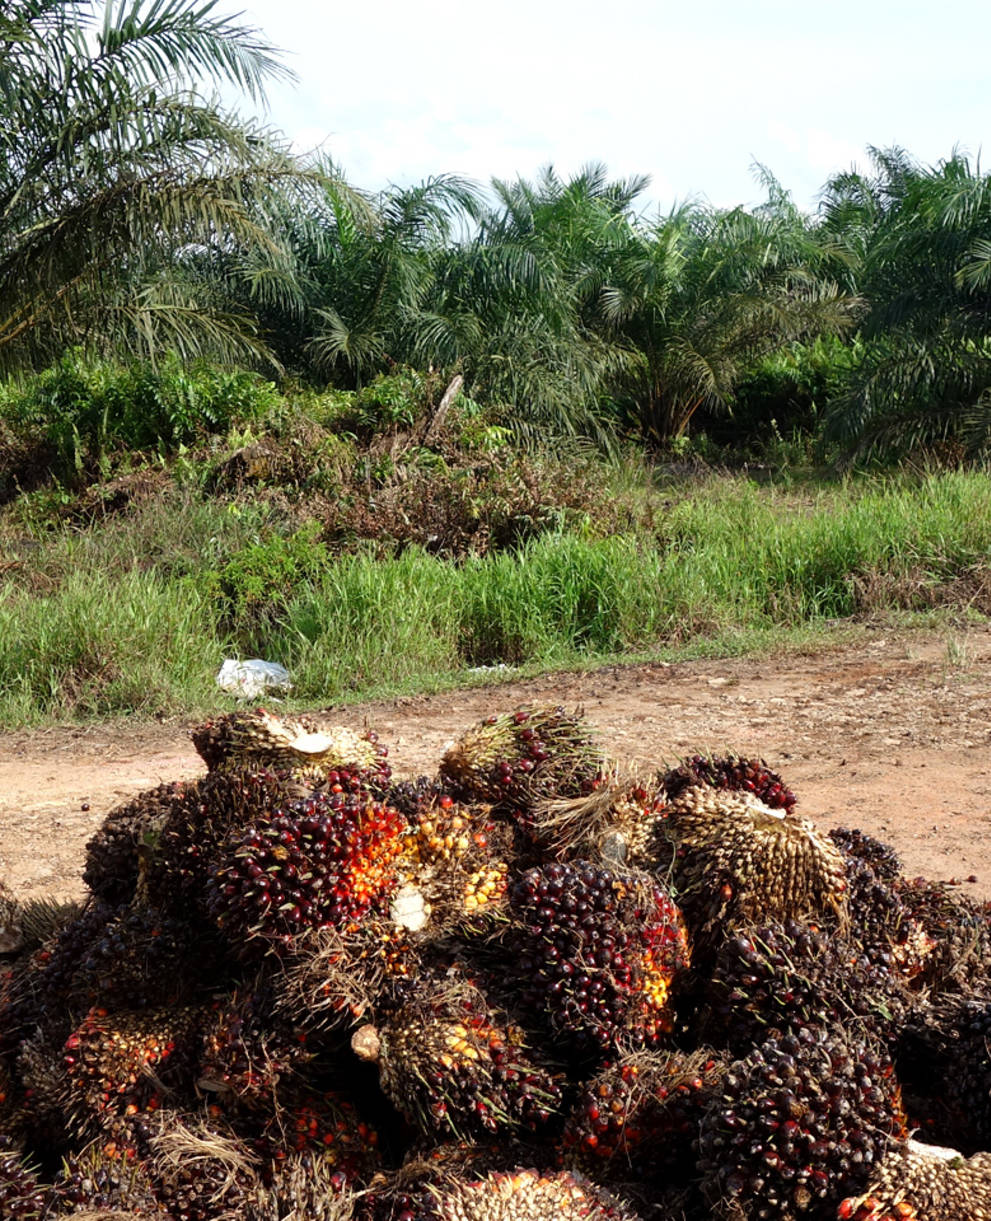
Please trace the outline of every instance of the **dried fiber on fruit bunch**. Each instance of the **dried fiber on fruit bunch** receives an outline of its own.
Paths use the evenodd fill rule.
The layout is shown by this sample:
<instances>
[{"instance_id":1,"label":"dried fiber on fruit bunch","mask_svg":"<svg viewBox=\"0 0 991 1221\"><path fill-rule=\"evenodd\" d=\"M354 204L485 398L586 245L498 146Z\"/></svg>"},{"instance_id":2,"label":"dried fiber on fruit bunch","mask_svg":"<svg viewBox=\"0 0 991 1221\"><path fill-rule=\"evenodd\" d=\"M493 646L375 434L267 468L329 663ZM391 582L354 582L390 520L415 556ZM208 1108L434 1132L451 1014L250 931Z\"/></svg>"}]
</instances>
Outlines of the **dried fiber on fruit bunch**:
<instances>
[{"instance_id":1,"label":"dried fiber on fruit bunch","mask_svg":"<svg viewBox=\"0 0 991 1221\"><path fill-rule=\"evenodd\" d=\"M771 770L762 759L742 758L734 755L718 756L696 754L685 758L675 767L661 774L659 780L670 801L679 796L685 789L701 786L727 791L749 793L767 807L791 812L796 802L795 794L787 787L779 774Z\"/></svg>"},{"instance_id":2,"label":"dried fiber on fruit bunch","mask_svg":"<svg viewBox=\"0 0 991 1221\"><path fill-rule=\"evenodd\" d=\"M250 1216L251 1207L262 1189L262 1159L249 1144L223 1123L190 1116L173 1118L162 1123L150 1143L149 1172L157 1198L175 1221L214 1221L219 1217L236 1218Z\"/></svg>"},{"instance_id":3,"label":"dried fiber on fruit bunch","mask_svg":"<svg viewBox=\"0 0 991 1221\"><path fill-rule=\"evenodd\" d=\"M361 793L320 793L260 818L230 838L208 884L207 901L210 912L236 952L249 957L274 947L290 950L294 938L305 931L323 926L343 927L377 908L383 911L400 883L398 864L407 827L399 813Z\"/></svg>"},{"instance_id":4,"label":"dried fiber on fruit bunch","mask_svg":"<svg viewBox=\"0 0 991 1221\"><path fill-rule=\"evenodd\" d=\"M284 961L284 968L275 981L275 1006L281 1016L318 1035L345 1029L372 1013L389 981L415 978L421 969L421 958L416 936L395 924L391 918L372 916L340 929L330 927L311 930L295 940L293 951Z\"/></svg>"},{"instance_id":5,"label":"dried fiber on fruit bunch","mask_svg":"<svg viewBox=\"0 0 991 1221\"><path fill-rule=\"evenodd\" d=\"M265 979L259 979L232 995L215 1002L204 1017L196 1071L196 1088L222 1110L268 1113L273 1109L279 1084L304 1069L312 1054L307 1047L305 1036L289 1014L274 1011L272 986Z\"/></svg>"},{"instance_id":6,"label":"dried fiber on fruit bunch","mask_svg":"<svg viewBox=\"0 0 991 1221\"><path fill-rule=\"evenodd\" d=\"M913 980L925 970L926 962L936 944L893 886L878 876L863 859L853 858L846 861L848 887L847 894L848 937L859 945L868 958L908 980Z\"/></svg>"},{"instance_id":7,"label":"dried fiber on fruit bunch","mask_svg":"<svg viewBox=\"0 0 991 1221\"><path fill-rule=\"evenodd\" d=\"M426 1221L580 1221L637 1221L637 1215L629 1205L603 1188L570 1171L555 1172L521 1168L505 1172L492 1172L478 1179L429 1186L419 1214Z\"/></svg>"},{"instance_id":8,"label":"dried fiber on fruit bunch","mask_svg":"<svg viewBox=\"0 0 991 1221\"><path fill-rule=\"evenodd\" d=\"M560 706L525 706L514 712L492 716L465 732L445 753L440 763L440 775L463 800L490 802L511 810L525 830L530 828L529 810L536 802L552 797L575 797L591 792L606 771L605 758L580 710L570 713Z\"/></svg>"},{"instance_id":9,"label":"dried fiber on fruit bunch","mask_svg":"<svg viewBox=\"0 0 991 1221\"><path fill-rule=\"evenodd\" d=\"M589 1174L593 1179L614 1182L640 1181L667 1186L684 1182L695 1174L699 1126L703 1115L718 1094L727 1064L715 1053L703 1049L695 1052L643 1052L630 1055L607 1066L583 1086L558 1143L559 1164Z\"/></svg>"},{"instance_id":10,"label":"dried fiber on fruit bunch","mask_svg":"<svg viewBox=\"0 0 991 1221\"><path fill-rule=\"evenodd\" d=\"M112 1130L118 1118L154 1112L171 1099L191 1099L201 1012L195 1009L174 1009L111 1013L94 1008L66 1040L63 1050L64 1075L59 1098L69 1131L84 1137L95 1137L102 1130Z\"/></svg>"},{"instance_id":11,"label":"dried fiber on fruit bunch","mask_svg":"<svg viewBox=\"0 0 991 1221\"><path fill-rule=\"evenodd\" d=\"M306 1152L289 1156L272 1168L267 1185L257 1196L251 1208L243 1214L244 1221L350 1221L359 1216L359 1197L337 1182L339 1175L327 1159L318 1154Z\"/></svg>"},{"instance_id":12,"label":"dried fiber on fruit bunch","mask_svg":"<svg viewBox=\"0 0 991 1221\"><path fill-rule=\"evenodd\" d=\"M95 1210L114 1210L159 1214L163 1211L154 1193L147 1160L130 1157L103 1137L67 1156L51 1187L49 1208L53 1215L77 1218L80 1213Z\"/></svg>"},{"instance_id":13,"label":"dried fiber on fruit bunch","mask_svg":"<svg viewBox=\"0 0 991 1221\"><path fill-rule=\"evenodd\" d=\"M968 1154L991 1149L991 999L945 995L914 1011L902 1029L897 1060L912 1121L920 1127L928 1140L949 1144Z\"/></svg>"},{"instance_id":14,"label":"dried fiber on fruit bunch","mask_svg":"<svg viewBox=\"0 0 991 1221\"><path fill-rule=\"evenodd\" d=\"M405 838L398 869L404 880L390 908L392 921L414 933L423 929L435 935L454 929L482 931L505 910L510 862L514 856L512 829L506 824L492 821L488 807L470 807L455 802L444 793L431 802L417 805L410 819L411 831Z\"/></svg>"},{"instance_id":15,"label":"dried fiber on fruit bunch","mask_svg":"<svg viewBox=\"0 0 991 1221\"><path fill-rule=\"evenodd\" d=\"M914 1221L991 1221L991 1153L979 1153L965 1159L955 1150L929 1145L910 1139L895 1145L884 1157L866 1192L862 1196L844 1200L837 1212L838 1221Z\"/></svg>"},{"instance_id":16,"label":"dried fiber on fruit bunch","mask_svg":"<svg viewBox=\"0 0 991 1221\"><path fill-rule=\"evenodd\" d=\"M260 1142L270 1163L277 1167L293 1157L305 1155L319 1160L325 1172L324 1179L328 1187L336 1192L365 1183L382 1168L379 1133L359 1112L351 1099L337 1091L319 1091L297 1081L281 1092L272 1115L265 1127Z\"/></svg>"},{"instance_id":17,"label":"dried fiber on fruit bunch","mask_svg":"<svg viewBox=\"0 0 991 1221\"><path fill-rule=\"evenodd\" d=\"M592 793L573 798L555 798L537 803L532 816L533 837L546 853L558 859L577 857L600 860L607 865L650 868L654 859L653 844L664 822L667 796L656 782L638 776L613 774L603 778Z\"/></svg>"},{"instance_id":18,"label":"dried fiber on fruit bunch","mask_svg":"<svg viewBox=\"0 0 991 1221\"><path fill-rule=\"evenodd\" d=\"M225 714L206 722L192 731L193 745L210 770L268 770L288 772L293 778L315 784L326 781L329 772L339 769L371 774L382 784L387 783L390 772L386 763L387 749L379 745L375 733L360 734L341 726L325 727L308 717L278 717L261 708L255 710Z\"/></svg>"},{"instance_id":19,"label":"dried fiber on fruit bunch","mask_svg":"<svg viewBox=\"0 0 991 1221\"><path fill-rule=\"evenodd\" d=\"M646 875L623 873L581 860L529 869L510 886L510 907L514 923L506 938L521 1003L548 1024L557 1042L579 1058L597 1060L620 1048L655 1047L674 1025L669 999L672 982L689 963L688 940L680 912L665 890Z\"/></svg>"},{"instance_id":20,"label":"dried fiber on fruit bunch","mask_svg":"<svg viewBox=\"0 0 991 1221\"><path fill-rule=\"evenodd\" d=\"M855 1025L887 1045L892 1044L912 1002L901 979L867 959L858 947L836 935L798 921L743 926L728 936L719 947L697 1019L699 1036L742 1057L772 1034L794 1033L809 1024L828 1028Z\"/></svg>"},{"instance_id":21,"label":"dried fiber on fruit bunch","mask_svg":"<svg viewBox=\"0 0 991 1221\"><path fill-rule=\"evenodd\" d=\"M692 935L695 952L712 949L728 929L744 922L834 915L842 928L846 910L846 869L838 848L809 821L766 806L749 794L722 791L707 787L693 787L684 789L669 805L665 833L670 839L668 863L674 889Z\"/></svg>"},{"instance_id":22,"label":"dried fiber on fruit bunch","mask_svg":"<svg viewBox=\"0 0 991 1221\"><path fill-rule=\"evenodd\" d=\"M38 1176L37 1172L23 1156L11 1147L9 1141L0 1134L0 1217L18 1221L40 1221L45 1211L47 1193Z\"/></svg>"},{"instance_id":23,"label":"dried fiber on fruit bunch","mask_svg":"<svg viewBox=\"0 0 991 1221\"><path fill-rule=\"evenodd\" d=\"M956 893L945 883L916 878L898 880L894 887L899 899L933 944L923 963L919 983L939 993L980 994L991 993L991 922L986 908L963 895Z\"/></svg>"},{"instance_id":24,"label":"dried fiber on fruit bunch","mask_svg":"<svg viewBox=\"0 0 991 1221\"><path fill-rule=\"evenodd\" d=\"M6 955L19 952L23 944L23 938L21 930L21 906L4 884L0 881L0 955Z\"/></svg>"},{"instance_id":25,"label":"dried fiber on fruit bunch","mask_svg":"<svg viewBox=\"0 0 991 1221\"><path fill-rule=\"evenodd\" d=\"M878 878L890 883L896 881L901 875L901 861L893 847L857 829L843 828L833 828L827 833L843 854L846 860L854 859L862 861L872 869Z\"/></svg>"},{"instance_id":26,"label":"dried fiber on fruit bunch","mask_svg":"<svg viewBox=\"0 0 991 1221\"><path fill-rule=\"evenodd\" d=\"M898 1088L888 1056L876 1049L821 1028L805 1027L798 1034L770 1040L730 1067L722 1082L722 1093L703 1118L700 1135L700 1163L704 1189L716 1216L761 1221L831 1221L841 1200L864 1190L892 1141L906 1135Z\"/></svg>"},{"instance_id":27,"label":"dried fiber on fruit bunch","mask_svg":"<svg viewBox=\"0 0 991 1221\"><path fill-rule=\"evenodd\" d=\"M364 1025L352 1036L351 1047L360 1059L377 1063L382 1091L397 1110L422 1133L468 1137L543 1129L556 1119L563 1098L559 1075L542 1065L520 1029L490 1007L479 989L456 977L435 978L428 974L413 983L408 1000L377 1026Z\"/></svg>"},{"instance_id":28,"label":"dried fiber on fruit bunch","mask_svg":"<svg viewBox=\"0 0 991 1221\"><path fill-rule=\"evenodd\" d=\"M82 879L96 897L113 906L129 902L136 892L142 862L152 850L175 804L183 799L190 786L182 782L172 782L142 793L111 811L86 846L86 863Z\"/></svg>"}]
</instances>

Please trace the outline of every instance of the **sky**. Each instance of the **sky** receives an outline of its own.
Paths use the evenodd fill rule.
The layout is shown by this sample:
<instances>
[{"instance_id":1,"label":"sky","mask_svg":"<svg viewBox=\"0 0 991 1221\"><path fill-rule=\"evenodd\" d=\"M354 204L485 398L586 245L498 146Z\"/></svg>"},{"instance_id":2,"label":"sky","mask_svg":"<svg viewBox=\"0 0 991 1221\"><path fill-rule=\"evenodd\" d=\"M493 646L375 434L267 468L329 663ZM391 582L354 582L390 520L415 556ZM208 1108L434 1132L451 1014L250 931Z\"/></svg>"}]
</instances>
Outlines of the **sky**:
<instances>
[{"instance_id":1,"label":"sky","mask_svg":"<svg viewBox=\"0 0 991 1221\"><path fill-rule=\"evenodd\" d=\"M220 0L223 11L236 12L282 50L299 83L270 85L267 121L289 136L299 151L323 150L344 170L350 183L371 191L451 172L477 180L531 178L549 163L565 178L589 162L604 162L612 179L645 174L652 180L639 205L648 215L694 197L722 207L758 203L763 195L753 165L766 165L803 209L812 210L829 175L852 166L869 169L868 147L902 146L923 164L935 164L957 147L976 158L991 127L991 5L974 0L830 0L827 4L796 0L511 0L486 5L468 0L353 0L346 4L308 0Z\"/></svg>"}]
</instances>

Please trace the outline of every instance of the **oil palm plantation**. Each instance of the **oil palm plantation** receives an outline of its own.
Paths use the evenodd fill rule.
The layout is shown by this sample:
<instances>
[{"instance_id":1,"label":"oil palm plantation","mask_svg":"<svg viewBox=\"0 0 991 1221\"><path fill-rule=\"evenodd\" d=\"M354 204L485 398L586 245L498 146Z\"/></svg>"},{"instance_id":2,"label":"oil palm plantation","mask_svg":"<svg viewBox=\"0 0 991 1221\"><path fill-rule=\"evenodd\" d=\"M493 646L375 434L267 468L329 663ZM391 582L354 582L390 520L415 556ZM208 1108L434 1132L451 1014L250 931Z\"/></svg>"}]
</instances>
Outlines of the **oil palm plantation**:
<instances>
[{"instance_id":1,"label":"oil palm plantation","mask_svg":"<svg viewBox=\"0 0 991 1221\"><path fill-rule=\"evenodd\" d=\"M58 0L7 0L0 21L0 372L49 360L68 343L147 353L171 346L184 354L206 350L228 355L258 348L247 312L236 310L208 281L184 271L184 261L205 250L265 250L273 261L280 255L266 216L276 194L300 180L297 166L260 131L229 114L198 90L233 84L257 98L267 80L286 73L272 49L255 32L201 0Z\"/></svg>"}]
</instances>

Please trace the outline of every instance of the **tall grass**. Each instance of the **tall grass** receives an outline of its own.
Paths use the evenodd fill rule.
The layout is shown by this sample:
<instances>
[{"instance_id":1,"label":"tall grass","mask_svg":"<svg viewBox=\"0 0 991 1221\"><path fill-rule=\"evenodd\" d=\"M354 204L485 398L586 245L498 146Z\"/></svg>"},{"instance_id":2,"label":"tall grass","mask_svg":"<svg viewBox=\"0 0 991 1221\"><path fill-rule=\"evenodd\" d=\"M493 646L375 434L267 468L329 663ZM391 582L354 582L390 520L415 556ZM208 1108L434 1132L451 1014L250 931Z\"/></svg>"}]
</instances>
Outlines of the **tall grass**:
<instances>
[{"instance_id":1,"label":"tall grass","mask_svg":"<svg viewBox=\"0 0 991 1221\"><path fill-rule=\"evenodd\" d=\"M224 701L211 684L221 659L252 649L291 668L297 700L310 704L405 690L424 690L464 680L467 669L508 664L529 669L561 667L636 654L731 652L759 632L807 632L827 622L893 610L925 610L945 604L991 614L991 481L979 473L950 473L921 480L851 483L804 494L763 489L735 478L712 481L671 502L650 531L600 539L567 534L543 535L514 552L454 564L412 547L393 560L353 554L335 559L305 542L321 562L307 560L246 637L218 593L217 572L258 535L262 522L241 520L220 504L168 514L151 505L129 523L57 534L42 547L30 573L23 568L0 585L0 722L5 726L96 715L160 712L193 715Z\"/></svg>"}]
</instances>

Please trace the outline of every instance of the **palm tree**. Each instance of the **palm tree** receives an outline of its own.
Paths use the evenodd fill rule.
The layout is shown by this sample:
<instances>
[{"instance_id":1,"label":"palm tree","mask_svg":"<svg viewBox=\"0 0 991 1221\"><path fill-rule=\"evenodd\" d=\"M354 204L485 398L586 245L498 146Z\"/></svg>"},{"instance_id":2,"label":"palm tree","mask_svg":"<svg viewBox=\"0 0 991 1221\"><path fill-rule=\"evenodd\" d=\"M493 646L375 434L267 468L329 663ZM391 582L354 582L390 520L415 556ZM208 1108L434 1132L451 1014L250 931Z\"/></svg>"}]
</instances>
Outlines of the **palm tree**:
<instances>
[{"instance_id":1,"label":"palm tree","mask_svg":"<svg viewBox=\"0 0 991 1221\"><path fill-rule=\"evenodd\" d=\"M274 259L279 253L267 217L277 192L300 182L299 167L264 132L230 115L196 91L200 84L232 83L258 98L267 79L288 75L270 46L248 27L214 12L214 3L194 0L108 0L100 14L93 0L7 0L0 25L0 371L49 360L68 343L151 352L168 345L181 351L259 351L249 316L203 290L196 277L182 273L183 258L208 249L263 250Z\"/></svg>"},{"instance_id":2,"label":"palm tree","mask_svg":"<svg viewBox=\"0 0 991 1221\"><path fill-rule=\"evenodd\" d=\"M830 249L843 251L869 309L862 323L864 354L845 391L830 407L826 422L826 438L842 447L848 460L871 455L891 458L947 440L983 455L991 446L991 180L958 151L933 167L923 167L901 149L871 150L874 174L845 173L828 182L823 195L821 231Z\"/></svg>"}]
</instances>

